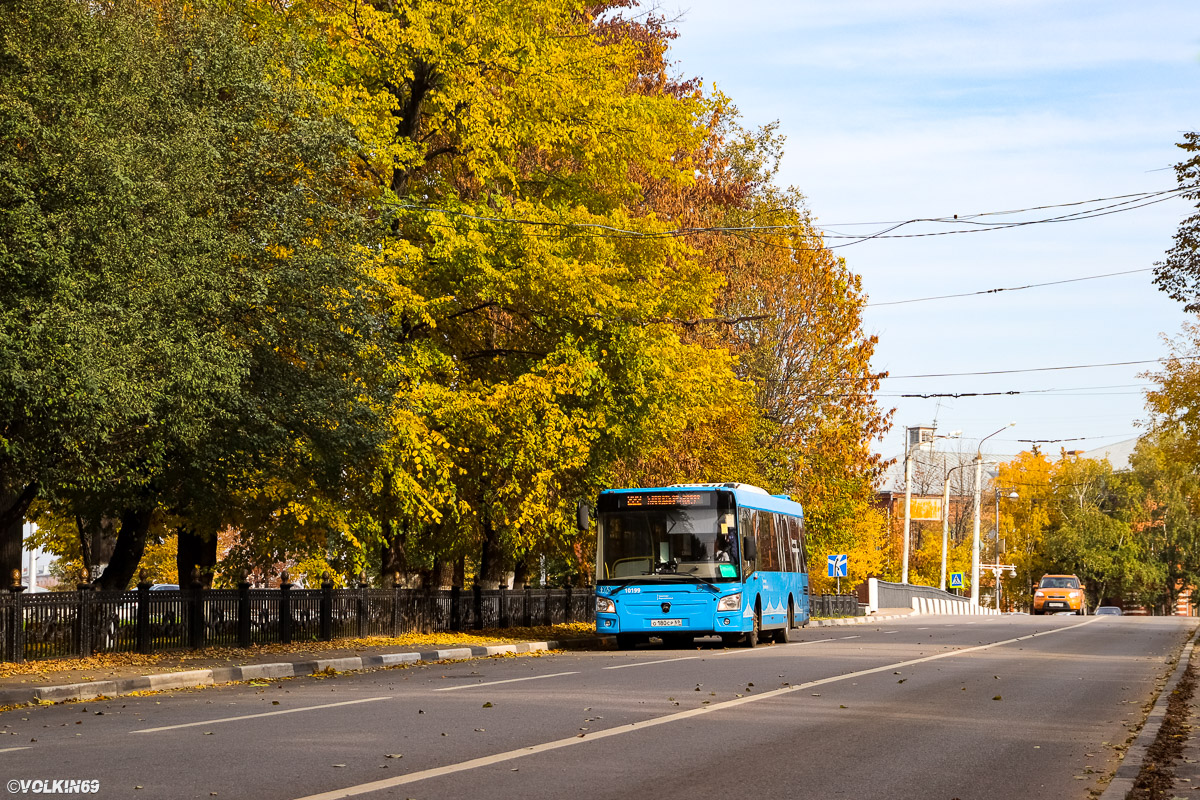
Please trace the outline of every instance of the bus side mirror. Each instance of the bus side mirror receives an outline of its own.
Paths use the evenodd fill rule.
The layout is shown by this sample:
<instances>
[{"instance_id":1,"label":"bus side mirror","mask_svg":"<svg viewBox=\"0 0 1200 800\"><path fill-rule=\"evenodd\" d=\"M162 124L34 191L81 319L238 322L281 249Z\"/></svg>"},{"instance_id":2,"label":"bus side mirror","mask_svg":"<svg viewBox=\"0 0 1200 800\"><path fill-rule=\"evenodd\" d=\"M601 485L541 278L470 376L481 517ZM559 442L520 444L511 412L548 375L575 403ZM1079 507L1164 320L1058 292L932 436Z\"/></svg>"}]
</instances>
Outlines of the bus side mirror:
<instances>
[{"instance_id":1,"label":"bus side mirror","mask_svg":"<svg viewBox=\"0 0 1200 800\"><path fill-rule=\"evenodd\" d=\"M577 505L577 527L582 532L588 532L590 525L589 513L590 511L588 504L584 501L580 500Z\"/></svg>"},{"instance_id":2,"label":"bus side mirror","mask_svg":"<svg viewBox=\"0 0 1200 800\"><path fill-rule=\"evenodd\" d=\"M755 539L749 536L743 536L743 555L746 561L757 562L757 551Z\"/></svg>"}]
</instances>

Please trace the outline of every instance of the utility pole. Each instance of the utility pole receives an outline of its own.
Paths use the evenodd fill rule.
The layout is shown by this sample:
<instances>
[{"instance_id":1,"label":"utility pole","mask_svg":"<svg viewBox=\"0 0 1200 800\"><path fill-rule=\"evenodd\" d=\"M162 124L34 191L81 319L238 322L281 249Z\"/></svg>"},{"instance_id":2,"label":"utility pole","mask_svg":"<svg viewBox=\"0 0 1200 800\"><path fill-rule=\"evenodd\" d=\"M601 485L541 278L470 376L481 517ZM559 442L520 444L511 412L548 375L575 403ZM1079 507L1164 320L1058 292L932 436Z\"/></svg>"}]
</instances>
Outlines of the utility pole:
<instances>
[{"instance_id":1,"label":"utility pole","mask_svg":"<svg viewBox=\"0 0 1200 800\"><path fill-rule=\"evenodd\" d=\"M978 607L979 601L980 555L981 546L980 535L981 507L982 457L982 445L988 439L1017 424L1013 422L997 430L980 440L974 462L975 470L973 534L972 553L972 570L970 600L970 605Z\"/></svg>"}]
</instances>

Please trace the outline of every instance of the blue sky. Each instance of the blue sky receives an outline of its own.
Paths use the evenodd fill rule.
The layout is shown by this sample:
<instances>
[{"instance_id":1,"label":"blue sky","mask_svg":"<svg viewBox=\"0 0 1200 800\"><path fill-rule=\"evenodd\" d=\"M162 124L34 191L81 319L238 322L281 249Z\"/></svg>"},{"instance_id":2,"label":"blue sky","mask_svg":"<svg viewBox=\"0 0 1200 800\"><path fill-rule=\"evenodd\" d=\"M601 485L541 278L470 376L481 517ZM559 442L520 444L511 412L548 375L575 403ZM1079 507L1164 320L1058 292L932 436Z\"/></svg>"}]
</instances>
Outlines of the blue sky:
<instances>
[{"instance_id":1,"label":"blue sky","mask_svg":"<svg viewBox=\"0 0 1200 800\"><path fill-rule=\"evenodd\" d=\"M1181 132L1200 129L1200 2L911 2L780 0L668 0L659 7L681 33L670 53L681 74L694 75L733 98L748 128L778 120L787 145L779 182L802 190L819 226L846 233L878 230L867 223L1001 211L1173 188ZM979 297L867 308L865 327L880 338L873 366L897 375L1025 369L1155 359L1167 353L1161 334L1176 335L1187 316L1143 273ZM1151 267L1170 248L1172 235L1189 208L1183 200L1093 219L966 235L870 241L837 250L862 277L872 303L1054 281ZM880 401L896 408L895 429L879 447L890 456L902 450L902 427L935 422L941 431L963 430L964 448L1013 420L1018 425L988 441L986 450L1009 453L1030 447L1018 439L1072 439L1043 449L1092 449L1138 435L1145 365L991 376L885 380L882 394L1055 390L1071 391L989 398L913 399L885 396Z\"/></svg>"}]
</instances>

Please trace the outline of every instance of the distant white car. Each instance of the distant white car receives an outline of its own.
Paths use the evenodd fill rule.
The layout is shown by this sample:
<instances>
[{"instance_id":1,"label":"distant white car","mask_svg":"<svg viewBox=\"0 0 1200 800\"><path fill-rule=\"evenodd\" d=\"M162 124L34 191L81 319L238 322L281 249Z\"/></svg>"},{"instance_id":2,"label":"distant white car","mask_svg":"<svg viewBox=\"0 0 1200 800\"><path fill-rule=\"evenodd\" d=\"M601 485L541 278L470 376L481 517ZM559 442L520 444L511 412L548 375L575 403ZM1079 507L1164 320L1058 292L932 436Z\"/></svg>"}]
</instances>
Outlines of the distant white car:
<instances>
[{"instance_id":1,"label":"distant white car","mask_svg":"<svg viewBox=\"0 0 1200 800\"><path fill-rule=\"evenodd\" d=\"M1111 615L1116 616L1123 615L1123 612L1121 608L1113 606L1100 606L1093 612L1097 615Z\"/></svg>"}]
</instances>

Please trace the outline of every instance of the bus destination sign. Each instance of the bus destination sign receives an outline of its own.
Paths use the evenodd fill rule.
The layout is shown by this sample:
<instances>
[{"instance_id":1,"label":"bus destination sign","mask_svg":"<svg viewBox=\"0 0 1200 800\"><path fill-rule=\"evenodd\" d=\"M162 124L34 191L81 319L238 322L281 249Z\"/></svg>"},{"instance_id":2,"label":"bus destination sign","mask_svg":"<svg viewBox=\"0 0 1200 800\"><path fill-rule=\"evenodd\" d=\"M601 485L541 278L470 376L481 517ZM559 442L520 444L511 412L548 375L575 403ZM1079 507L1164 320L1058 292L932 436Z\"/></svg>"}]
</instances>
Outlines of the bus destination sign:
<instances>
[{"instance_id":1,"label":"bus destination sign","mask_svg":"<svg viewBox=\"0 0 1200 800\"><path fill-rule=\"evenodd\" d=\"M658 507L673 507L710 508L715 506L716 492L673 492L666 493L624 494L619 496L619 502L618 507L628 509Z\"/></svg>"}]
</instances>

